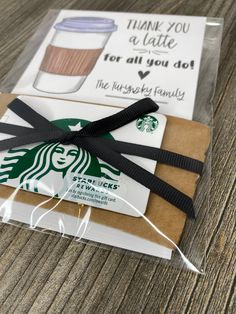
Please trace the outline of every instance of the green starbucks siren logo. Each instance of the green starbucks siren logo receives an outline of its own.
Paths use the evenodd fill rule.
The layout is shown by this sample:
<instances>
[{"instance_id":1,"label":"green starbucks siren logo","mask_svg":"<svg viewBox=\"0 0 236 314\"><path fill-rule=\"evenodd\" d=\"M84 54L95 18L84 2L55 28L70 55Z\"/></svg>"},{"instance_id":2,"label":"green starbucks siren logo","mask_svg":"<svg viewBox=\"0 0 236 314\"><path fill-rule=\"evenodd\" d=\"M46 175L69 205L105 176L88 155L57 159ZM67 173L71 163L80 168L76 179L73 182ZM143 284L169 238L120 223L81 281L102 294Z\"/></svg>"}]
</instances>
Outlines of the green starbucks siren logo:
<instances>
[{"instance_id":1,"label":"green starbucks siren logo","mask_svg":"<svg viewBox=\"0 0 236 314\"><path fill-rule=\"evenodd\" d=\"M153 131L157 129L159 123L157 119L153 116L149 115L144 115L136 120L136 125L137 129L141 131L142 132L152 133Z\"/></svg>"},{"instance_id":2,"label":"green starbucks siren logo","mask_svg":"<svg viewBox=\"0 0 236 314\"><path fill-rule=\"evenodd\" d=\"M117 181L120 175L120 171L112 167L79 147L72 145L66 145L59 143L41 143L31 148L13 149L8 151L0 165L0 183L6 183L12 180L22 185L22 188L35 192L39 192L40 189L38 183L42 180L48 181L53 176L58 184L68 178L72 178L78 174L85 175ZM66 131L75 131L80 129L89 123L89 121L78 119L62 119L51 122L55 125ZM103 137L112 138L111 134L107 134Z\"/></svg>"}]
</instances>

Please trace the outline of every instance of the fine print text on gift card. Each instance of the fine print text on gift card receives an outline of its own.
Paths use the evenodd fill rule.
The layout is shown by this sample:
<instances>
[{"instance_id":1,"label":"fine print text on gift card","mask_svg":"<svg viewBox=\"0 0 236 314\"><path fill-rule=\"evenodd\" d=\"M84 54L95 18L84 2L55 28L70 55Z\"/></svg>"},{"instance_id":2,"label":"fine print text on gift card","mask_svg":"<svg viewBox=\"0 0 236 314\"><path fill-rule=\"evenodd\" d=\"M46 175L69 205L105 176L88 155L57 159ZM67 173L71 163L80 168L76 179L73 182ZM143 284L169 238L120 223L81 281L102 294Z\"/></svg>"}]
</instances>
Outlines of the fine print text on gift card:
<instances>
[{"instance_id":1,"label":"fine print text on gift card","mask_svg":"<svg viewBox=\"0 0 236 314\"><path fill-rule=\"evenodd\" d=\"M89 11L72 11L62 10L58 16L34 57L12 92L49 96L77 100L113 105L124 107L136 100L145 97L152 97L160 106L160 112L185 118L191 119L193 111L204 36L206 18L199 17L144 14Z\"/></svg>"}]
</instances>

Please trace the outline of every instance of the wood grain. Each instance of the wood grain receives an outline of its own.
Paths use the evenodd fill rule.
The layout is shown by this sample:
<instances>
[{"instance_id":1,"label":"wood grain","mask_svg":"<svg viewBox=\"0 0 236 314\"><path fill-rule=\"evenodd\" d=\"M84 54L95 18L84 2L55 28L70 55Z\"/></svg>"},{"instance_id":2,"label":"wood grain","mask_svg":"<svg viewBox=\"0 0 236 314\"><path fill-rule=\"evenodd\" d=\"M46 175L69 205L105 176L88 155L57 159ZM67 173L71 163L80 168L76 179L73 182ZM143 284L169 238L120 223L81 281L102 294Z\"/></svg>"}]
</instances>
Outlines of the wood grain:
<instances>
[{"instance_id":1,"label":"wood grain","mask_svg":"<svg viewBox=\"0 0 236 314\"><path fill-rule=\"evenodd\" d=\"M234 282L236 269L235 244L235 206L236 202L235 183L236 166L235 161L235 141L236 65L236 0L148 0L112 1L98 0L53 0L49 1L33 0L0 0L1 23L0 28L0 68L1 78L6 75L49 8L60 8L91 10L102 10L197 15L224 17L225 21L220 64L215 95L213 101L214 111L213 159L210 212L211 219L203 220L198 232L199 240L207 234L207 267L205 276L198 276L192 273L168 267L154 260L149 260L119 251L92 247L82 243L73 243L66 239L22 229L9 225L0 224L0 313L143 313L234 313L236 307Z\"/></svg>"}]
</instances>

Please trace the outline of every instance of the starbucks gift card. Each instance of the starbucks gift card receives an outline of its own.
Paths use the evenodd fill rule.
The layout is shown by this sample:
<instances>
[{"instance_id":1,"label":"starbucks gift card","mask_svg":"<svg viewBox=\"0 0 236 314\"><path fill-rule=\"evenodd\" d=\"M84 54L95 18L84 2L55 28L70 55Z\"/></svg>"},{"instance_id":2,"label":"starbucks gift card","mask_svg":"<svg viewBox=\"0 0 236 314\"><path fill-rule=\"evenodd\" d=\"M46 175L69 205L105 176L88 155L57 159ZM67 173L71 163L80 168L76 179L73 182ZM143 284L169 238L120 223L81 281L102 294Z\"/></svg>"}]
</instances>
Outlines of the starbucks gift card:
<instances>
[{"instance_id":1,"label":"starbucks gift card","mask_svg":"<svg viewBox=\"0 0 236 314\"><path fill-rule=\"evenodd\" d=\"M9 150L0 153L0 182L9 186L73 202L117 212L123 214L139 217L145 213L150 191L146 188L110 165L97 158L86 151L74 145L66 145L59 143L39 143ZM122 109L112 107L60 100L26 96L18 96L21 100L57 126L68 131L78 131L90 122L115 114ZM144 116L104 136L108 138L147 146L160 147L165 129L166 117L160 114L154 113ZM157 165L155 161L133 156L125 156L153 174ZM0 121L23 126L31 126L10 110L7 110ZM0 140L10 137L1 133Z\"/></svg>"}]
</instances>

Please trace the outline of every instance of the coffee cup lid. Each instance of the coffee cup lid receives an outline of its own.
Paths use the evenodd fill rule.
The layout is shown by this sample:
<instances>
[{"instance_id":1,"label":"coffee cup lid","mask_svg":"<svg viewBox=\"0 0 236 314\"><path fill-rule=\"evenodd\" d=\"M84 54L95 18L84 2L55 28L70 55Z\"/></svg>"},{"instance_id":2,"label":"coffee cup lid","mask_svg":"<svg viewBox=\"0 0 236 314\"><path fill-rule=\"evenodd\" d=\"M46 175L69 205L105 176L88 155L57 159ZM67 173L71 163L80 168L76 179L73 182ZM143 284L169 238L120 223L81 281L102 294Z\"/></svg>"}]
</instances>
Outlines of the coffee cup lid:
<instances>
[{"instance_id":1,"label":"coffee cup lid","mask_svg":"<svg viewBox=\"0 0 236 314\"><path fill-rule=\"evenodd\" d=\"M97 33L106 32L113 32L117 30L117 25L114 24L114 20L112 19L97 17L71 17L69 18L65 18L60 22L56 24L55 24L54 28L58 30L68 31L73 32L85 32L89 33L93 32Z\"/></svg>"}]
</instances>

